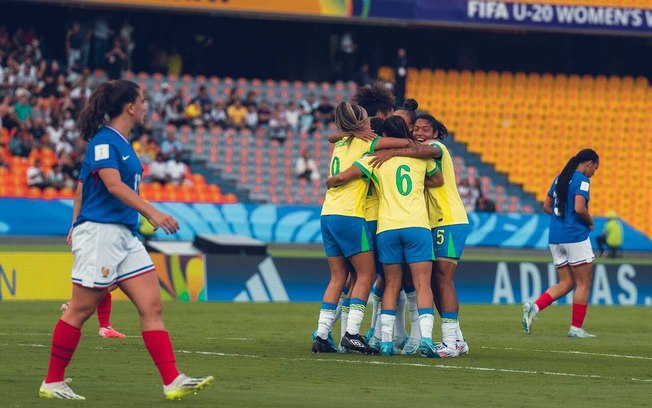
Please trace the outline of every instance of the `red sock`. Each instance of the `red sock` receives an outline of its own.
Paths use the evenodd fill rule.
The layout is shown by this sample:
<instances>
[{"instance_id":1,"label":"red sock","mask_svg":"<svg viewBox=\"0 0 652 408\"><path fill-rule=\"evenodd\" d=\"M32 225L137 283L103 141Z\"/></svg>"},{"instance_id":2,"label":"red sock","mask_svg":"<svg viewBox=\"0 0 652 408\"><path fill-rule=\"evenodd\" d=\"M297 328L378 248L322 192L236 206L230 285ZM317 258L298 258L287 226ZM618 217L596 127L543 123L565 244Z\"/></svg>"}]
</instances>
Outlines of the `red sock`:
<instances>
[{"instance_id":1,"label":"red sock","mask_svg":"<svg viewBox=\"0 0 652 408\"><path fill-rule=\"evenodd\" d=\"M586 315L588 305L584 304L579 304L573 303L572 308L572 326L582 328L583 323Z\"/></svg>"},{"instance_id":2,"label":"red sock","mask_svg":"<svg viewBox=\"0 0 652 408\"><path fill-rule=\"evenodd\" d=\"M110 327L110 318L112 302L112 299L110 291L107 291L105 297L101 300L96 309L98 319L100 328L106 327Z\"/></svg>"},{"instance_id":3,"label":"red sock","mask_svg":"<svg viewBox=\"0 0 652 408\"><path fill-rule=\"evenodd\" d=\"M555 300L546 292L544 292L535 302L540 311L544 309L550 305Z\"/></svg>"},{"instance_id":4,"label":"red sock","mask_svg":"<svg viewBox=\"0 0 652 408\"><path fill-rule=\"evenodd\" d=\"M169 384L179 375L175 362L174 353L168 332L164 330L153 330L151 331L143 331L142 334L145 345L159 371L165 386Z\"/></svg>"},{"instance_id":5,"label":"red sock","mask_svg":"<svg viewBox=\"0 0 652 408\"><path fill-rule=\"evenodd\" d=\"M59 320L55 326L52 338L52 345L48 370L47 376L45 382L47 383L63 381L65 370L71 359L79 342L81 335L81 330L61 320Z\"/></svg>"}]
</instances>

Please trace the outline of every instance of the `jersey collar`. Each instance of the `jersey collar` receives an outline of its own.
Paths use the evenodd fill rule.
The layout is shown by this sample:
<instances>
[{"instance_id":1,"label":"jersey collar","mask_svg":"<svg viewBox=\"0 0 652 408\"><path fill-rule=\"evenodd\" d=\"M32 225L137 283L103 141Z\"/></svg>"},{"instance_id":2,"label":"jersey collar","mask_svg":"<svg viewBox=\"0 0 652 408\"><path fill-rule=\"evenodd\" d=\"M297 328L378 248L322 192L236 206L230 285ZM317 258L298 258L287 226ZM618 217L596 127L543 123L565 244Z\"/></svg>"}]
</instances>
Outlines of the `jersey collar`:
<instances>
[{"instance_id":1,"label":"jersey collar","mask_svg":"<svg viewBox=\"0 0 652 408\"><path fill-rule=\"evenodd\" d=\"M113 131L117 134L123 139L125 143L129 144L129 142L128 140L121 132L114 128L110 126L106 125L105 127Z\"/></svg>"}]
</instances>

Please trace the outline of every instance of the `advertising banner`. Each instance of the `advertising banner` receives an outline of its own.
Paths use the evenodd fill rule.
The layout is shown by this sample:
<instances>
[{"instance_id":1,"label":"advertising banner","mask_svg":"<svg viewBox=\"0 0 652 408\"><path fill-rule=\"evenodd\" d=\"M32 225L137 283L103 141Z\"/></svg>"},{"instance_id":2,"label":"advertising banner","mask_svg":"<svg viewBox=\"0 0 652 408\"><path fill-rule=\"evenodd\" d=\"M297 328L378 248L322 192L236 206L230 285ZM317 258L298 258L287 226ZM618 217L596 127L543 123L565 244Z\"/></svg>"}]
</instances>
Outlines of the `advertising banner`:
<instances>
[{"instance_id":1,"label":"advertising banner","mask_svg":"<svg viewBox=\"0 0 652 408\"><path fill-rule=\"evenodd\" d=\"M256 257L208 255L206 260L207 276L207 301L263 302L319 302L330 277L326 259ZM518 304L528 301L534 301L549 286L558 282L553 264L524 262L480 262L462 261L459 266L455 279L457 293L461 303L508 304ZM637 305L652 306L652 265L623 264L595 264L594 269L590 303L596 305ZM571 304L572 294L559 300L558 304Z\"/></svg>"},{"instance_id":2,"label":"advertising banner","mask_svg":"<svg viewBox=\"0 0 652 408\"><path fill-rule=\"evenodd\" d=\"M71 273L73 262L73 257L71 253L59 252L0 252L0 301L27 300L66 300L70 298L72 285L71 280ZM171 255L152 253L151 256L157 272L161 289L161 293L164 300L198 301L205 301L205 285L203 256ZM127 299L126 295L119 290L112 293L114 299L119 300Z\"/></svg>"},{"instance_id":3,"label":"advertising banner","mask_svg":"<svg viewBox=\"0 0 652 408\"><path fill-rule=\"evenodd\" d=\"M267 204L235 204L181 203L151 203L157 208L172 215L179 221L181 229L173 235L167 235L159 229L154 237L158 240L193 241L197 234L212 234L241 235L269 243L322 243L320 218L321 206L287 206ZM549 216L545 214L470 213L468 218L473 228L465 244L470 247L485 246L509 248L530 248L547 249ZM66 236L70 226L72 211L72 200L63 200L0 199L0 235ZM652 239L623 222L623 251L652 251ZM602 231L605 221L603 217L594 217L595 227L592 237L595 246L595 238Z\"/></svg>"}]
</instances>

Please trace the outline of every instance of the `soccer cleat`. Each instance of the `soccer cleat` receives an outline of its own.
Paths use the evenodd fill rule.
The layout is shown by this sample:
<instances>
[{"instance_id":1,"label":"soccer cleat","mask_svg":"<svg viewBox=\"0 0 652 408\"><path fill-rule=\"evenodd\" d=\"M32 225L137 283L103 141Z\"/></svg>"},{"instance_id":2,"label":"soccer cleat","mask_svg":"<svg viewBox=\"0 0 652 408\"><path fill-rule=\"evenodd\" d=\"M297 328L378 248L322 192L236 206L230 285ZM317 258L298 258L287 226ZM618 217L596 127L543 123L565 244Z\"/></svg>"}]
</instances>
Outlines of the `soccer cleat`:
<instances>
[{"instance_id":1,"label":"soccer cleat","mask_svg":"<svg viewBox=\"0 0 652 408\"><path fill-rule=\"evenodd\" d=\"M457 340L456 343L456 348L458 352L459 355L464 355L469 353L469 348L468 344L465 340L461 339L463 340Z\"/></svg>"},{"instance_id":2,"label":"soccer cleat","mask_svg":"<svg viewBox=\"0 0 652 408\"><path fill-rule=\"evenodd\" d=\"M439 343L436 347L434 354L434 355L430 357L439 358L449 358L458 357L459 355L457 348L450 347L444 343Z\"/></svg>"},{"instance_id":3,"label":"soccer cleat","mask_svg":"<svg viewBox=\"0 0 652 408\"><path fill-rule=\"evenodd\" d=\"M422 338L419 345L418 349L421 355L425 357L430 357L434 358L436 353L436 345L434 344L433 343L431 338Z\"/></svg>"},{"instance_id":4,"label":"soccer cleat","mask_svg":"<svg viewBox=\"0 0 652 408\"><path fill-rule=\"evenodd\" d=\"M403 348L407 342L409 338L408 336L403 336L401 337L395 337L393 340L394 346L399 350Z\"/></svg>"},{"instance_id":5,"label":"soccer cleat","mask_svg":"<svg viewBox=\"0 0 652 408\"><path fill-rule=\"evenodd\" d=\"M401 354L406 355L415 355L417 352L419 348L421 338L416 339L418 338L409 337L406 343L401 352Z\"/></svg>"},{"instance_id":6,"label":"soccer cleat","mask_svg":"<svg viewBox=\"0 0 652 408\"><path fill-rule=\"evenodd\" d=\"M381 342L380 354L384 356L390 356L394 355L394 351L395 347L393 342Z\"/></svg>"},{"instance_id":7,"label":"soccer cleat","mask_svg":"<svg viewBox=\"0 0 652 408\"><path fill-rule=\"evenodd\" d=\"M86 398L82 396L75 393L67 384L73 380L69 378L63 381L59 382L45 383L45 380L41 385L39 392L39 397L47 399L62 399L85 400Z\"/></svg>"},{"instance_id":8,"label":"soccer cleat","mask_svg":"<svg viewBox=\"0 0 652 408\"><path fill-rule=\"evenodd\" d=\"M523 305L523 312L522 325L523 329L526 334L530 334L532 327L533 323L536 319L537 314L538 312L535 304L528 302Z\"/></svg>"},{"instance_id":9,"label":"soccer cleat","mask_svg":"<svg viewBox=\"0 0 652 408\"><path fill-rule=\"evenodd\" d=\"M379 354L381 347L381 341L375 337L373 335L370 340L368 342L369 347L375 350L377 354L378 352Z\"/></svg>"},{"instance_id":10,"label":"soccer cleat","mask_svg":"<svg viewBox=\"0 0 652 408\"><path fill-rule=\"evenodd\" d=\"M346 332L341 341L340 346L346 349L350 352L355 352L363 354L374 355L378 353L375 349L369 346L363 337L359 334L352 335Z\"/></svg>"},{"instance_id":11,"label":"soccer cleat","mask_svg":"<svg viewBox=\"0 0 652 408\"><path fill-rule=\"evenodd\" d=\"M367 332L365 336L364 336L366 341L369 343L373 337L375 332L375 328L373 327L371 327Z\"/></svg>"},{"instance_id":12,"label":"soccer cleat","mask_svg":"<svg viewBox=\"0 0 652 408\"><path fill-rule=\"evenodd\" d=\"M579 328L572 326L571 327L568 333L569 338L570 337L579 338L594 338L597 336L586 332L583 328Z\"/></svg>"},{"instance_id":13,"label":"soccer cleat","mask_svg":"<svg viewBox=\"0 0 652 408\"><path fill-rule=\"evenodd\" d=\"M337 349L331 345L329 341L318 336L316 336L312 344L312 349L313 353L336 353Z\"/></svg>"},{"instance_id":14,"label":"soccer cleat","mask_svg":"<svg viewBox=\"0 0 652 408\"><path fill-rule=\"evenodd\" d=\"M187 395L194 394L208 386L214 382L214 377L210 376L197 378L193 377L189 377L184 374L180 374L173 382L168 385L164 385L163 389L166 400L178 400Z\"/></svg>"},{"instance_id":15,"label":"soccer cleat","mask_svg":"<svg viewBox=\"0 0 652 408\"><path fill-rule=\"evenodd\" d=\"M333 348L337 349L338 348L335 343L332 334L332 332L330 332L329 331L327 340ZM317 335L317 330L315 330L312 335L312 339L313 341L316 339Z\"/></svg>"},{"instance_id":16,"label":"soccer cleat","mask_svg":"<svg viewBox=\"0 0 652 408\"><path fill-rule=\"evenodd\" d=\"M108 338L116 338L123 339L127 337L127 336L117 331L110 326L108 327L104 327L100 328L98 333L99 337Z\"/></svg>"}]
</instances>

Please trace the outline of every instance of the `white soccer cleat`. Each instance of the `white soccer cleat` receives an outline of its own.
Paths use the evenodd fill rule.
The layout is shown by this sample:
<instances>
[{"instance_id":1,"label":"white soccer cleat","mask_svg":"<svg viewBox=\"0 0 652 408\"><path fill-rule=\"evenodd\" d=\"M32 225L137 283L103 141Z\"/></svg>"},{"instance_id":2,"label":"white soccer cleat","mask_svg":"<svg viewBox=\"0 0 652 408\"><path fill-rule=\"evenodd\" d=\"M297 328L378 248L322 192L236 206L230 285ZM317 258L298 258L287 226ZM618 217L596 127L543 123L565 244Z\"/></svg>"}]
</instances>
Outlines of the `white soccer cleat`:
<instances>
[{"instance_id":1,"label":"white soccer cleat","mask_svg":"<svg viewBox=\"0 0 652 408\"><path fill-rule=\"evenodd\" d=\"M43 381L39 390L39 397L47 399L62 399L85 400L86 398L82 396L75 393L67 384L73 380L69 378L63 381L59 382L46 383Z\"/></svg>"},{"instance_id":2,"label":"white soccer cleat","mask_svg":"<svg viewBox=\"0 0 652 408\"><path fill-rule=\"evenodd\" d=\"M402 355L415 355L419 349L420 341L421 343L421 338L409 337L406 343L401 352Z\"/></svg>"},{"instance_id":3,"label":"white soccer cleat","mask_svg":"<svg viewBox=\"0 0 652 408\"><path fill-rule=\"evenodd\" d=\"M582 328L571 326L570 331L569 329L568 335L569 337L578 338L594 338L597 336L592 334L588 333Z\"/></svg>"},{"instance_id":4,"label":"white soccer cleat","mask_svg":"<svg viewBox=\"0 0 652 408\"><path fill-rule=\"evenodd\" d=\"M464 355L469 353L469 348L468 344L465 340L461 339L463 340L457 340L456 343L456 348L458 352L459 355Z\"/></svg>"},{"instance_id":5,"label":"white soccer cleat","mask_svg":"<svg viewBox=\"0 0 652 408\"><path fill-rule=\"evenodd\" d=\"M522 325L523 329L526 334L530 334L531 332L533 323L536 319L538 311L536 305L530 302L528 302L523 305L523 312Z\"/></svg>"},{"instance_id":6,"label":"white soccer cleat","mask_svg":"<svg viewBox=\"0 0 652 408\"><path fill-rule=\"evenodd\" d=\"M171 400L178 400L187 395L194 394L208 386L214 382L214 377L212 376L203 377L199 378L189 377L184 374L180 374L173 382L168 385L163 387L166 399Z\"/></svg>"},{"instance_id":7,"label":"white soccer cleat","mask_svg":"<svg viewBox=\"0 0 652 408\"><path fill-rule=\"evenodd\" d=\"M458 357L459 355L457 348L448 346L444 343L439 343L436 347L435 354L434 358L451 358Z\"/></svg>"}]
</instances>

